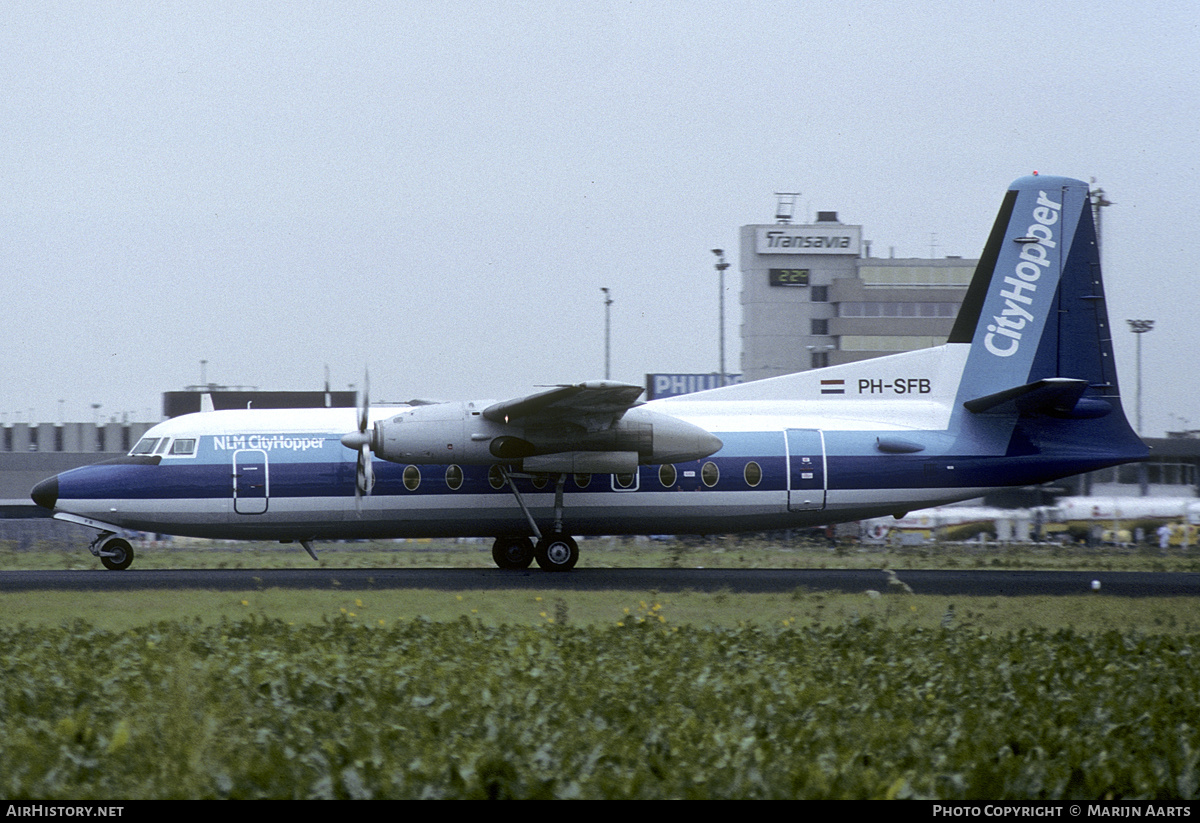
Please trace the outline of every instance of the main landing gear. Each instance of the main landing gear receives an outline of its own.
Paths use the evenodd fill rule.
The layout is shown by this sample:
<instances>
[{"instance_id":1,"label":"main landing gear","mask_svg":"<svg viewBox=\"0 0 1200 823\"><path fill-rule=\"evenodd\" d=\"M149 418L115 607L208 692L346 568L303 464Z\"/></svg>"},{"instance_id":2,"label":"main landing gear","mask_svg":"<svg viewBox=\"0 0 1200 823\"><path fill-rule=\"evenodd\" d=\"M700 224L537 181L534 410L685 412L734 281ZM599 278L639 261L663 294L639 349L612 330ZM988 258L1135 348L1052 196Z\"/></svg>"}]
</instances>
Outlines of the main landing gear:
<instances>
[{"instance_id":1,"label":"main landing gear","mask_svg":"<svg viewBox=\"0 0 1200 823\"><path fill-rule=\"evenodd\" d=\"M533 561L535 550L533 541L528 537L520 538L497 538L493 544L492 555L494 561L499 568L509 570L521 570L529 567Z\"/></svg>"},{"instance_id":2,"label":"main landing gear","mask_svg":"<svg viewBox=\"0 0 1200 823\"><path fill-rule=\"evenodd\" d=\"M579 550L577 542L562 530L563 492L566 476L562 474L556 476L555 507L555 518L553 532L543 535L529 511L507 467L501 467L501 471L528 521L533 534L538 538L536 544L531 537L501 537L496 539L492 552L494 561L500 569L518 570L528 568L534 560L544 571L570 571L579 560Z\"/></svg>"},{"instance_id":3,"label":"main landing gear","mask_svg":"<svg viewBox=\"0 0 1200 823\"><path fill-rule=\"evenodd\" d=\"M538 543L535 550L535 558L540 568L547 571L567 571L574 568L579 558L579 550L576 541L570 536L559 532L544 536Z\"/></svg>"},{"instance_id":4,"label":"main landing gear","mask_svg":"<svg viewBox=\"0 0 1200 823\"><path fill-rule=\"evenodd\" d=\"M497 538L492 549L493 560L500 569L519 570L528 568L535 560L540 568L547 571L567 571L575 566L579 557L578 543L570 536L560 533L553 533L542 537L536 544L530 537L512 538Z\"/></svg>"}]
</instances>

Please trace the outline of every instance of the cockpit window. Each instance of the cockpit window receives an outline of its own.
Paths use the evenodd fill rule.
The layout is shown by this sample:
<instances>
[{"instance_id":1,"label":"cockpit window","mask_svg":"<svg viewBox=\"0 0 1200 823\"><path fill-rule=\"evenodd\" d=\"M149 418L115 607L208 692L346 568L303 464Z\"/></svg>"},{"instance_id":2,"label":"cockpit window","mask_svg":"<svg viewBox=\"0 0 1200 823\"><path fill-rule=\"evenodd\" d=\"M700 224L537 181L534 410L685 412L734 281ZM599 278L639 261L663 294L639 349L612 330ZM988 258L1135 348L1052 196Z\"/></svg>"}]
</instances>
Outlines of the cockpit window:
<instances>
[{"instance_id":1,"label":"cockpit window","mask_svg":"<svg viewBox=\"0 0 1200 823\"><path fill-rule=\"evenodd\" d=\"M142 438L134 447L130 453L132 455L149 455L153 454L159 442L159 438Z\"/></svg>"},{"instance_id":2,"label":"cockpit window","mask_svg":"<svg viewBox=\"0 0 1200 823\"><path fill-rule=\"evenodd\" d=\"M170 442L170 438L162 438L155 453L161 454L165 454L167 450L168 446Z\"/></svg>"},{"instance_id":3,"label":"cockpit window","mask_svg":"<svg viewBox=\"0 0 1200 823\"><path fill-rule=\"evenodd\" d=\"M170 452L171 455L194 455L196 447L196 440L193 438L176 438L172 444Z\"/></svg>"}]
</instances>

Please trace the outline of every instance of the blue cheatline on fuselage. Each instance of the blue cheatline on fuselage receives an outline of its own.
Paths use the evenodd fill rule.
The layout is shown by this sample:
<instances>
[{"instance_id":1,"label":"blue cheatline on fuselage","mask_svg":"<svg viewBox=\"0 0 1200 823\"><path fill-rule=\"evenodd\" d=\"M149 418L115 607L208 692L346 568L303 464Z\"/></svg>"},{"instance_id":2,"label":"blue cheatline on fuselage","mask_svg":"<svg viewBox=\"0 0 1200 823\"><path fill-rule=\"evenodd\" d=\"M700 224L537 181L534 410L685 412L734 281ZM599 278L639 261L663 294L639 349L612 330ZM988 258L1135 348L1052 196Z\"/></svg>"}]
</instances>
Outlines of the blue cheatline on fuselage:
<instances>
[{"instance_id":1,"label":"blue cheatline on fuselage","mask_svg":"<svg viewBox=\"0 0 1200 823\"><path fill-rule=\"evenodd\" d=\"M579 384L508 401L372 410L360 423L349 409L211 412L181 417L154 426L130 456L64 473L35 487L34 500L64 518L102 530L126 529L219 538L284 539L444 536L525 536L537 525L576 534L708 533L800 527L892 514L978 496L990 489L1039 483L1146 457L1147 449L1131 430L1121 406L1086 183L1063 178L1029 177L1016 181L1004 202L947 345L631 406L637 390L611 383ZM522 475L525 460L536 466L589 465L589 454L622 448L637 472L580 474L564 469ZM689 443L714 443L673 465L647 465L646 455L656 453L655 426L670 449L687 451ZM409 448L404 436L431 432L448 440ZM414 457L389 463L372 452L386 447ZM501 464L514 473L515 493L498 473ZM373 485L364 480L363 458L369 460Z\"/></svg>"}]
</instances>

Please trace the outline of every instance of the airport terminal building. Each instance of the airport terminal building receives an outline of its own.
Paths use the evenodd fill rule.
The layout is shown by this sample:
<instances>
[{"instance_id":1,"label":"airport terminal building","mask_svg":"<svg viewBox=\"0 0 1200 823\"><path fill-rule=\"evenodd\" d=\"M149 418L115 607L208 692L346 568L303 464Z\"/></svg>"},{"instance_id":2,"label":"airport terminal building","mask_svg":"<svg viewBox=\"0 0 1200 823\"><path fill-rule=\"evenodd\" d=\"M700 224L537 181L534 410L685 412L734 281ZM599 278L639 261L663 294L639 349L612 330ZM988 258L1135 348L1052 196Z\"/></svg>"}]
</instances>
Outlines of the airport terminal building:
<instances>
[{"instance_id":1,"label":"airport terminal building","mask_svg":"<svg viewBox=\"0 0 1200 823\"><path fill-rule=\"evenodd\" d=\"M836 212L819 212L815 224L793 225L782 210L778 223L742 226L740 237L740 263L742 275L742 373L747 381L939 345L946 341L978 261L954 257L935 259L870 257L870 244L862 239L862 226L840 223Z\"/></svg>"}]
</instances>

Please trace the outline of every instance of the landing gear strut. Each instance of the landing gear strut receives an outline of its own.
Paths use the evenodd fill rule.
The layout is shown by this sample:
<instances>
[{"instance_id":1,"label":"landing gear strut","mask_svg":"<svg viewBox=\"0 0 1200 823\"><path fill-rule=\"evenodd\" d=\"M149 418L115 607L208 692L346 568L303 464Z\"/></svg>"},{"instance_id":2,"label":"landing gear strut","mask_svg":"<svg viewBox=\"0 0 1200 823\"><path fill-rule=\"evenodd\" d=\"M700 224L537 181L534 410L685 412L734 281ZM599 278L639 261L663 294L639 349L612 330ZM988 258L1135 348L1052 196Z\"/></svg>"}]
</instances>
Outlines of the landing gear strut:
<instances>
[{"instance_id":1,"label":"landing gear strut","mask_svg":"<svg viewBox=\"0 0 1200 823\"><path fill-rule=\"evenodd\" d=\"M493 546L493 559L501 569L525 569L536 559L538 566L545 571L567 571L574 568L579 558L578 543L562 530L563 512L563 491L566 479L566 474L558 474L555 481L555 499L553 532L543 535L515 484L511 470L501 465L500 470L513 493L516 501L524 514L537 541L536 546L530 538L497 538Z\"/></svg>"}]
</instances>

